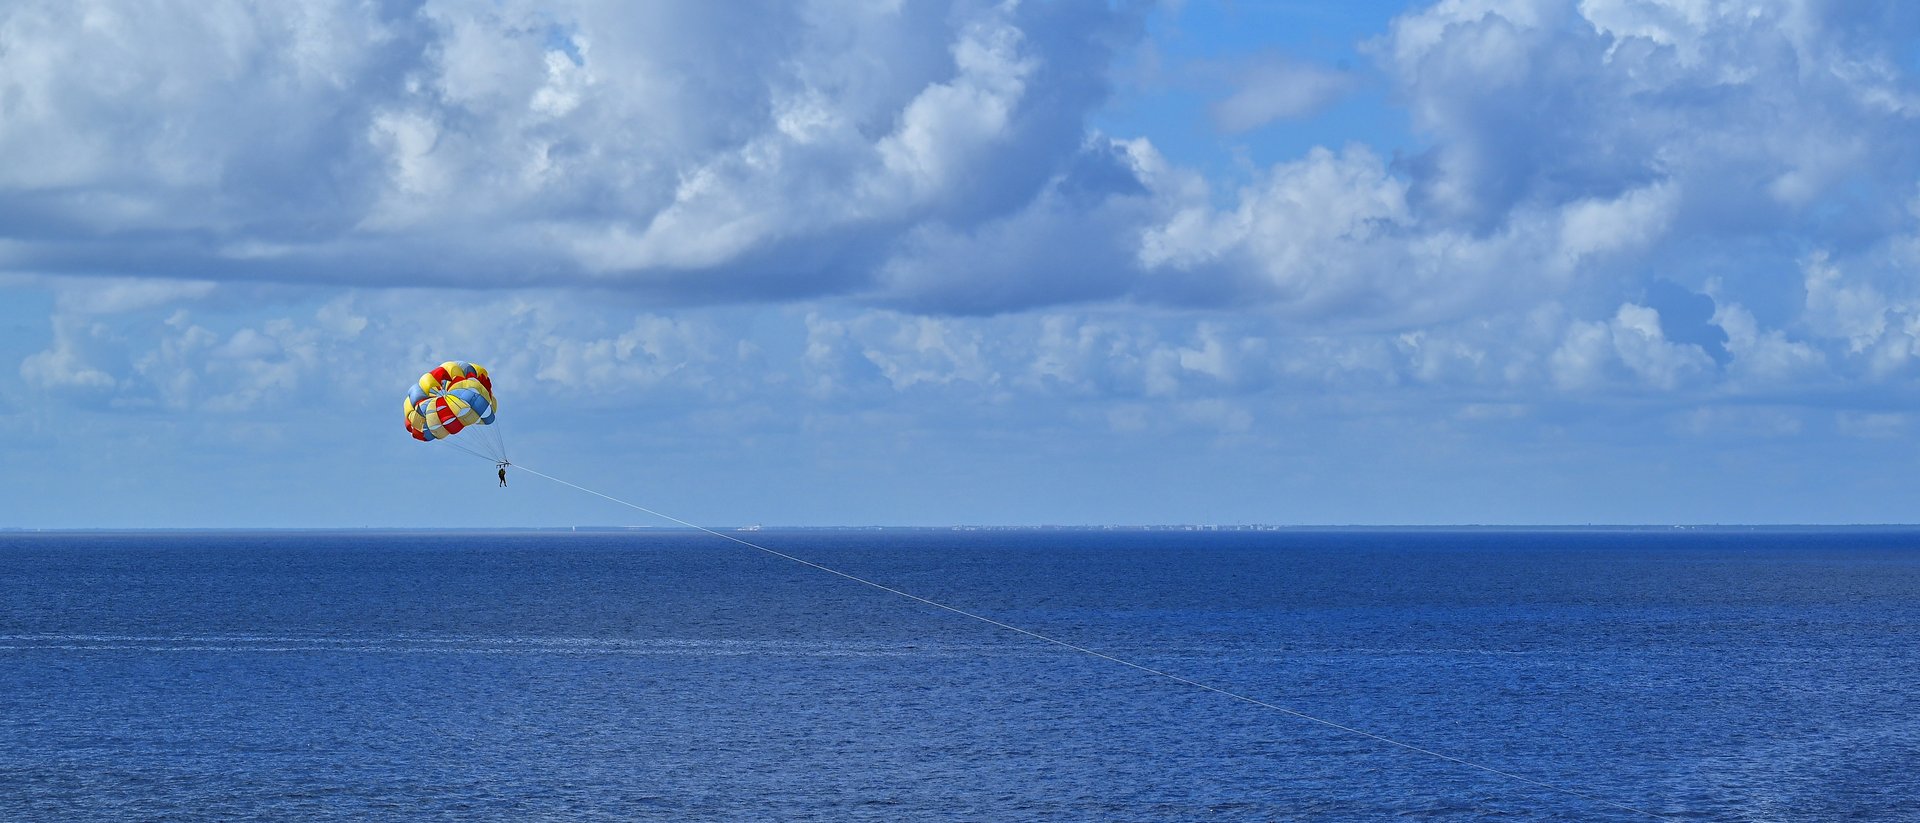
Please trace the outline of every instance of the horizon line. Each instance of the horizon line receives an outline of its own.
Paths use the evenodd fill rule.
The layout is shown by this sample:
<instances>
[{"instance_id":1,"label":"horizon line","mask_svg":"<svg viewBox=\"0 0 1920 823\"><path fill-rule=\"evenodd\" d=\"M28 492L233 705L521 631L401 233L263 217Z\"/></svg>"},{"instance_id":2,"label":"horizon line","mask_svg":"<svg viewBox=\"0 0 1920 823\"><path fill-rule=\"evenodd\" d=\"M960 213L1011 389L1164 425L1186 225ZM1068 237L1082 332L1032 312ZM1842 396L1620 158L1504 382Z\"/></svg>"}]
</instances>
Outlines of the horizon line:
<instances>
[{"instance_id":1,"label":"horizon line","mask_svg":"<svg viewBox=\"0 0 1920 823\"><path fill-rule=\"evenodd\" d=\"M1899 530L1920 529L1920 523L1556 523L1516 524L1478 523L1442 524L1219 524L1191 523L1144 524L1100 524L784 525L741 524L710 527L718 530L746 532L803 531L971 531L1201 532L1360 531L1620 531ZM675 525L635 525L583 524L575 525L471 527L375 525L349 526L58 526L54 527L0 526L0 533L284 532L553 532L700 531L704 528Z\"/></svg>"}]
</instances>

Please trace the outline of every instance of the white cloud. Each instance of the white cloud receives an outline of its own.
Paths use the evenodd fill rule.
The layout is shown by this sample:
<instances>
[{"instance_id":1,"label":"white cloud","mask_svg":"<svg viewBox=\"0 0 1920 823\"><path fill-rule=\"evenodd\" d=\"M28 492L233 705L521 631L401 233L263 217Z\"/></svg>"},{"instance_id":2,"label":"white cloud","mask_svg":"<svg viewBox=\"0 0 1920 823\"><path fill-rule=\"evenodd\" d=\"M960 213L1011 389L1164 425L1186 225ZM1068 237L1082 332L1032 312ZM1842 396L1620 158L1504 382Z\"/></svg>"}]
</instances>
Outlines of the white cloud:
<instances>
[{"instance_id":1,"label":"white cloud","mask_svg":"<svg viewBox=\"0 0 1920 823\"><path fill-rule=\"evenodd\" d=\"M82 388L133 403L253 405L267 400L244 375L344 360L380 370L478 350L531 379L617 393L649 387L693 397L748 396L775 384L827 406L952 393L1107 404L1085 418L1121 427L1184 418L1173 405L1204 400L1266 420L1257 402L1289 390L1459 392L1463 408L1516 409L1561 393L1751 394L1844 379L1888 386L1920 361L1919 230L1915 229L1914 81L1891 33L1864 26L1853 7L1761 2L1447 0L1404 13L1368 50L1419 134L1417 147L1347 143L1216 176L1169 160L1146 134L1099 134L1086 126L1105 98L1112 53L1138 35L1130 11L1102 3L802 3L759 6L510 1L486 5L428 2L403 15L345 1L263 14L244 4L15 3L0 10L0 155L0 206L40 221L0 241L7 271L127 275L58 282L51 340L19 350L21 376L36 386ZM1242 130L1312 110L1349 89L1355 75L1277 59L1245 64L1237 85L1205 91L1224 127ZM1643 295L1654 279L1710 288L1725 347L1695 345L1694 322ZM746 301L796 305L782 329L756 341L700 305ZM243 318L219 304L252 297L242 278L365 288L281 298ZM578 295L455 288L582 287Z\"/></svg>"},{"instance_id":2,"label":"white cloud","mask_svg":"<svg viewBox=\"0 0 1920 823\"><path fill-rule=\"evenodd\" d=\"M1551 371L1555 384L1562 389L1578 390L1596 387L1605 380L1605 369L1612 352L1612 335L1607 324L1595 322L1577 322L1570 327L1563 342L1550 356Z\"/></svg>"},{"instance_id":3,"label":"white cloud","mask_svg":"<svg viewBox=\"0 0 1920 823\"><path fill-rule=\"evenodd\" d=\"M985 390L999 383L1000 377L983 356L982 341L976 332L956 328L957 323L922 317L901 320L883 348L868 348L864 355L878 367L895 389L907 389L922 384L944 385L965 382Z\"/></svg>"},{"instance_id":4,"label":"white cloud","mask_svg":"<svg viewBox=\"0 0 1920 823\"><path fill-rule=\"evenodd\" d=\"M1584 275L1653 244L1668 230L1675 201L1673 184L1659 181L1606 198L1580 198L1557 207L1517 209L1502 229L1485 235L1430 224L1409 199L1409 182L1393 175L1374 153L1356 145L1338 153L1315 148L1305 159L1275 166L1265 178L1241 193L1237 209L1215 210L1203 191L1143 235L1139 260L1154 277L1147 282L1176 296L1186 292L1206 294L1209 287L1240 300L1255 300L1292 318L1326 321L1354 320L1392 327L1454 320L1477 312L1500 311L1566 291Z\"/></svg>"},{"instance_id":5,"label":"white cloud","mask_svg":"<svg viewBox=\"0 0 1920 823\"><path fill-rule=\"evenodd\" d=\"M1846 339L1854 352L1861 352L1879 340L1886 330L1888 313L1891 308L1888 299L1870 284L1845 282L1839 269L1823 255L1817 255L1804 264L1804 280L1806 296L1805 322L1819 334Z\"/></svg>"},{"instance_id":6,"label":"white cloud","mask_svg":"<svg viewBox=\"0 0 1920 823\"><path fill-rule=\"evenodd\" d=\"M1461 1L1439 3L1396 19L1389 34L1373 46L1409 101L1416 126L1436 140L1414 194L1437 211L1484 227L1527 201L1557 201L1657 179L1677 181L1684 196L1680 211L1702 229L1718 232L1797 226L1802 210L1864 173L1913 172L1915 155L1905 137L1911 119L1889 101L1910 94L1901 33L1876 25L1874 4L1811 5L1788 0L1720 3L1685 0L1590 0L1575 5L1547 0Z\"/></svg>"},{"instance_id":7,"label":"white cloud","mask_svg":"<svg viewBox=\"0 0 1920 823\"><path fill-rule=\"evenodd\" d=\"M1803 342L1789 340L1783 331L1778 329L1762 330L1752 313L1737 303L1716 306L1712 321L1727 333L1726 347L1732 358L1729 368L1737 377L1759 384L1791 385L1799 378L1816 377L1826 369L1826 360L1820 352Z\"/></svg>"},{"instance_id":8,"label":"white cloud","mask_svg":"<svg viewBox=\"0 0 1920 823\"><path fill-rule=\"evenodd\" d=\"M53 345L46 350L30 355L22 361L18 372L28 385L43 389L93 391L110 390L118 384L113 376L90 362L87 352L89 339L106 335L106 327L57 316L53 323Z\"/></svg>"},{"instance_id":9,"label":"white cloud","mask_svg":"<svg viewBox=\"0 0 1920 823\"><path fill-rule=\"evenodd\" d=\"M1421 382L1436 384L1471 382L1490 360L1489 351L1474 341L1422 330L1403 333L1395 337L1395 342L1408 358L1410 375Z\"/></svg>"},{"instance_id":10,"label":"white cloud","mask_svg":"<svg viewBox=\"0 0 1920 823\"><path fill-rule=\"evenodd\" d=\"M517 0L480 6L431 0L413 12L344 0L264 13L246 3L164 3L132 8L107 2L36 0L0 8L0 98L10 101L0 128L0 206L37 214L55 230L28 235L7 256L16 270L394 284L495 284L612 282L723 301L833 293L869 282L895 240L914 230L966 226L1020 210L1087 138L1080 121L1105 95L1101 72L1132 14L1095 3L850 3L643 5L597 0Z\"/></svg>"},{"instance_id":11,"label":"white cloud","mask_svg":"<svg viewBox=\"0 0 1920 823\"><path fill-rule=\"evenodd\" d=\"M1550 357L1553 379L1561 389L1592 390L1612 382L1616 376L1633 378L1636 384L1667 392L1704 380L1715 368L1712 360L1699 345L1674 343L1666 339L1657 310L1630 303L1621 305L1608 323L1576 321L1569 326L1562 342Z\"/></svg>"},{"instance_id":12,"label":"white cloud","mask_svg":"<svg viewBox=\"0 0 1920 823\"><path fill-rule=\"evenodd\" d=\"M1698 345L1672 343L1665 338L1658 313L1654 309L1627 303L1620 307L1612 324L1612 334L1615 350L1623 363L1637 376L1650 385L1663 390L1671 390L1712 370L1714 363Z\"/></svg>"},{"instance_id":13,"label":"white cloud","mask_svg":"<svg viewBox=\"0 0 1920 823\"><path fill-rule=\"evenodd\" d=\"M1245 67L1236 79L1236 89L1227 97L1213 104L1211 114L1220 130L1230 133L1247 132L1278 120L1302 117L1320 111L1357 86L1358 82L1352 73L1314 65L1270 59Z\"/></svg>"},{"instance_id":14,"label":"white cloud","mask_svg":"<svg viewBox=\"0 0 1920 823\"><path fill-rule=\"evenodd\" d=\"M1148 231L1142 239L1140 260L1149 269L1176 272L1182 281L1222 268L1225 277L1249 275L1268 296L1312 310L1367 293L1370 275L1380 274L1397 250L1391 236L1411 223L1403 183L1389 176L1378 158L1361 146L1339 153L1317 148L1305 159L1275 167L1265 179L1242 193L1238 209L1217 212L1203 199L1183 206L1162 224Z\"/></svg>"},{"instance_id":15,"label":"white cloud","mask_svg":"<svg viewBox=\"0 0 1920 823\"><path fill-rule=\"evenodd\" d=\"M549 383L573 386L584 394L626 396L657 388L662 382L678 377L691 387L706 382L700 368L722 358L722 343L712 331L702 325L658 315L642 315L634 319L630 328L610 338L582 338L570 336L567 329L553 329L533 341L539 364L533 376Z\"/></svg>"},{"instance_id":16,"label":"white cloud","mask_svg":"<svg viewBox=\"0 0 1920 823\"><path fill-rule=\"evenodd\" d=\"M1115 55L1141 36L1136 9L1097 2L904 4L819 1L765 6L514 0L482 5L433 1L407 13L343 0L263 13L244 3L121 4L35 0L0 9L0 96L12 102L0 130L0 205L46 224L7 238L0 264L13 271L113 273L203 281L238 278L371 285L616 287L675 302L844 300L930 314L973 314L1112 301L1264 312L1319 331L1405 331L1560 302L1588 306L1634 299L1634 282L1669 258L1778 237L1808 248L1854 249L1905 219L1920 161L1910 137L1917 95L1898 30L1875 30L1870 9L1775 2L1447 0L1403 13L1368 49L1420 136L1420 147L1348 144L1249 169L1242 187L1166 161L1146 135L1092 133ZM1230 131L1308 112L1350 89L1356 74L1268 56L1243 63L1227 87L1202 92ZM1864 322L1860 300L1894 293L1868 282L1809 309L1811 329Z\"/></svg>"},{"instance_id":17,"label":"white cloud","mask_svg":"<svg viewBox=\"0 0 1920 823\"><path fill-rule=\"evenodd\" d=\"M1023 34L1006 19L1005 6L966 25L951 49L957 72L953 79L928 86L903 108L898 128L877 143L881 173L863 183L876 207L889 210L908 206L942 194L954 185L957 176L979 161L994 144L1004 141L1013 116L1035 68L1035 59L1023 53Z\"/></svg>"},{"instance_id":18,"label":"white cloud","mask_svg":"<svg viewBox=\"0 0 1920 823\"><path fill-rule=\"evenodd\" d=\"M1585 198L1568 203L1560 213L1560 252L1574 262L1590 257L1625 251L1639 251L1652 245L1671 226L1678 200L1677 184L1668 180L1629 190L1614 198Z\"/></svg>"}]
</instances>

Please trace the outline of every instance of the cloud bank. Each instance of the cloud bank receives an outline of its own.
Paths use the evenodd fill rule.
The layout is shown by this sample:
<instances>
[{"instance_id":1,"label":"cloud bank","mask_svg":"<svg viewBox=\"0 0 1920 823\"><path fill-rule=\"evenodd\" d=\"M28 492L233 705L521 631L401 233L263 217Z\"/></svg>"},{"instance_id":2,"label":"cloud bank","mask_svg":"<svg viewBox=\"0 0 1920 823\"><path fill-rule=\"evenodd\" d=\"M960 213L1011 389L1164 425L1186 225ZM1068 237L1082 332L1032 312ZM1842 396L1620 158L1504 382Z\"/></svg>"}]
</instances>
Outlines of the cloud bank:
<instances>
[{"instance_id":1,"label":"cloud bank","mask_svg":"<svg viewBox=\"0 0 1920 823\"><path fill-rule=\"evenodd\" d=\"M1920 15L1910 3L1662 0L1450 0L1413 4L1335 69L1280 49L1195 59L1217 86L1193 92L1192 121L1131 133L1093 127L1104 110L1153 94L1119 67L1161 53L1152 22L1182 4L864 0L699 4L570 1L257 3L25 1L0 6L0 286L46 302L0 340L0 416L28 431L94 414L259 416L301 383L380 408L384 388L455 351L595 409L646 409L720 432L859 430L882 418L1145 439L1179 437L1284 451L1290 431L1455 432L1527 429L1544 440L1603 413L1676 439L1888 438L1906 430L1920 355L1920 80L1912 54ZM1405 140L1365 130L1264 163L1239 150L1301 123L1339 123L1334 104L1369 94L1406 124ZM1196 163L1181 130L1207 134L1220 163ZM273 426L234 427L240 438L272 439Z\"/></svg>"},{"instance_id":2,"label":"cloud bank","mask_svg":"<svg viewBox=\"0 0 1920 823\"><path fill-rule=\"evenodd\" d=\"M1570 293L1713 248L1786 239L1843 260L1908 229L1917 166L1910 133L1920 106L1905 50L1917 22L1903 4L1447 1L1405 13L1365 48L1426 147L1333 146L1261 170L1239 186L1166 163L1148 135L1102 135L1085 124L1115 93L1112 64L1143 43L1142 9L1096 2L916 4L833 2L669 6L522 0L492 4L336 2L281 9L245 3L16 2L0 13L2 266L13 271L401 287L613 286L673 302L766 302L835 297L935 314L995 312L1107 300L1220 307L1259 304L1300 323L1359 321L1400 328ZM1214 112L1229 133L1310 112L1356 80L1309 64L1267 61L1244 73Z\"/></svg>"}]
</instances>

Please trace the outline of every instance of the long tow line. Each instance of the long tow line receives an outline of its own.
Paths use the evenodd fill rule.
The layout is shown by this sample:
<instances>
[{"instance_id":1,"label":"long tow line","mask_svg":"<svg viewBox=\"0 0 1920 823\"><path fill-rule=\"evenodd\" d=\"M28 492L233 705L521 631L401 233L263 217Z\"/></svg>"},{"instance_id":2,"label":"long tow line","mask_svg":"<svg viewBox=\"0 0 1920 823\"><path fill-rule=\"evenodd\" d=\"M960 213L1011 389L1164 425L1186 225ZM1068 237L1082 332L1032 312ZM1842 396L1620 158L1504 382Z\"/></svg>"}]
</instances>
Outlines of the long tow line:
<instances>
[{"instance_id":1,"label":"long tow line","mask_svg":"<svg viewBox=\"0 0 1920 823\"><path fill-rule=\"evenodd\" d=\"M1413 752L1499 776L1524 784L1655 819L1673 820L1678 818L1612 800L1575 789L1542 781L1481 763L1440 752L1316 716L1118 657L895 588L803 558L783 552L546 474L518 463L502 463L553 482L662 519L730 541L785 560L983 623L1188 686Z\"/></svg>"}]
</instances>

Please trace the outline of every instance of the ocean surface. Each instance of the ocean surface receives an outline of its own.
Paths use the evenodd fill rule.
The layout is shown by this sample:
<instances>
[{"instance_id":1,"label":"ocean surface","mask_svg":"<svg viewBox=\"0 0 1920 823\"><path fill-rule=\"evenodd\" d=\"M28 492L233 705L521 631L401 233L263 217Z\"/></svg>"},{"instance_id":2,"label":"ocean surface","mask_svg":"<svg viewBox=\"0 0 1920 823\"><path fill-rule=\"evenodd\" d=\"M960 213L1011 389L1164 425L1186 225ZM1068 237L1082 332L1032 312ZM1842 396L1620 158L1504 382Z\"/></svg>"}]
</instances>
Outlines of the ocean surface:
<instances>
[{"instance_id":1,"label":"ocean surface","mask_svg":"<svg viewBox=\"0 0 1920 823\"><path fill-rule=\"evenodd\" d=\"M697 532L0 534L0 820L1069 820L1652 820L1608 802L1687 820L1920 820L1920 531L1717 531L1289 531L1283 532L761 531L743 538L931 599L1307 715L1511 773L1503 776L1192 687L902 598Z\"/></svg>"}]
</instances>

